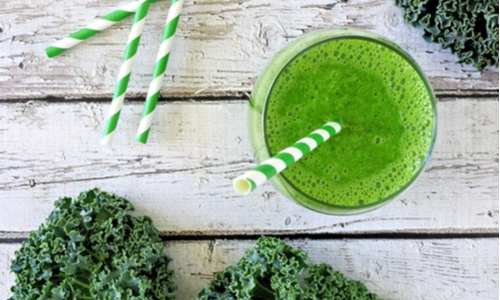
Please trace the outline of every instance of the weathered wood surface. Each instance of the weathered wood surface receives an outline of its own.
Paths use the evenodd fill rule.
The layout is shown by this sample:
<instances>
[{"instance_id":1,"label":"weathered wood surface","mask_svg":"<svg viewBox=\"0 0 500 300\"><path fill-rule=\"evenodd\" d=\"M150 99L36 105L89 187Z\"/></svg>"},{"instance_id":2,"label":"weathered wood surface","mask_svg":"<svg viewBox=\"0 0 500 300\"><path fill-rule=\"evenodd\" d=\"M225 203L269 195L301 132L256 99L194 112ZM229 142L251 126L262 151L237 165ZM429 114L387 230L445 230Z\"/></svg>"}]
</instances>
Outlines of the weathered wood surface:
<instances>
[{"instance_id":1,"label":"weathered wood surface","mask_svg":"<svg viewBox=\"0 0 500 300\"><path fill-rule=\"evenodd\" d=\"M222 236L271 234L293 236L297 234L362 234L381 233L397 235L403 233L455 234L498 233L498 68L479 73L469 66L458 66L449 51L423 41L420 31L403 24L401 13L392 0L228 1L212 0L200 1L186 0L161 96L183 100L159 104L148 146L137 144L134 139L142 108L142 102L125 103L113 149L101 147L99 140L113 90L131 23L130 18L55 59L46 59L43 48L129 0L21 1L0 1L0 298L7 299L14 277L8 272L9 261L18 245L4 242L26 237L28 231L36 229L52 209L52 202L60 196L75 196L81 191L97 186L130 199L136 207L136 213L150 215L164 236ZM238 96L249 93L258 75L270 59L285 45L308 31L339 26L363 28L386 36L414 56L430 79L438 96L439 136L433 157L425 173L403 197L373 212L357 216L341 217L316 214L279 195L269 183L245 198L237 195L231 188L233 179L254 165L247 135L247 103ZM498 299L498 238L457 239L399 239L291 240L292 244L308 251L313 261L330 263L351 278L364 281L370 289L387 299ZM238 260L255 241L237 240L175 241L167 241L167 251L174 259L179 300L189 299L220 270ZM170 1L160 1L152 5L129 87L129 97L145 97Z\"/></svg>"},{"instance_id":2,"label":"weathered wood surface","mask_svg":"<svg viewBox=\"0 0 500 300\"><path fill-rule=\"evenodd\" d=\"M439 131L435 151L427 170L403 197L373 212L356 216L338 217L317 214L299 206L282 196L268 183L246 197L239 196L232 190L232 180L255 165L247 136L247 104L242 101L174 102L161 104L156 115L149 144L144 146L135 142L134 137L142 109L142 103L130 102L125 104L113 147L106 148L98 144L108 103L82 102L49 103L40 101L0 104L0 208L0 237L12 238L25 236L25 232L37 228L52 209L52 202L61 196L76 196L80 191L99 186L104 190L117 193L131 200L137 208L137 213L150 215L163 235L199 235L330 233L494 233L498 232L498 104L497 98L457 99L448 98L438 102Z\"/></svg>"},{"instance_id":3,"label":"weathered wood surface","mask_svg":"<svg viewBox=\"0 0 500 300\"><path fill-rule=\"evenodd\" d=\"M273 55L289 42L306 33L319 29L348 26L366 29L384 35L399 44L415 58L429 77L437 93L464 95L498 92L498 69L492 69L479 73L469 66L457 66L455 57L438 45L428 44L421 38L422 32L403 23L401 11L394 5L394 0L356 0L266 1L262 0L230 1L211 0L199 1L187 0L184 6L162 93L164 97L221 96L233 96L249 92L257 76ZM131 23L131 17L55 59L45 58L44 48L128 1L112 0L103 1L89 0L67 1L44 0L20 1L0 0L0 99L79 98L111 98ZM129 87L129 97L142 97L146 94L170 1L161 1L152 5Z\"/></svg>"},{"instance_id":4,"label":"weathered wood surface","mask_svg":"<svg viewBox=\"0 0 500 300\"><path fill-rule=\"evenodd\" d=\"M296 240L288 242L295 247L299 247L308 252L311 261L316 263L327 262L350 278L363 281L370 290L380 295L383 299L412 300L419 299L432 300L445 299L490 300L499 298L498 281L499 272L497 263L499 258L498 238L483 239L385 240ZM192 299L200 289L212 279L217 272L234 263L243 256L245 250L254 246L255 241L240 241L213 240L209 241L168 241L166 251L173 259L172 267L176 273L175 280L178 286L177 299L182 300ZM14 276L9 271L9 261L20 244L0 244L0 299L6 299L10 294L9 287L13 284Z\"/></svg>"}]
</instances>

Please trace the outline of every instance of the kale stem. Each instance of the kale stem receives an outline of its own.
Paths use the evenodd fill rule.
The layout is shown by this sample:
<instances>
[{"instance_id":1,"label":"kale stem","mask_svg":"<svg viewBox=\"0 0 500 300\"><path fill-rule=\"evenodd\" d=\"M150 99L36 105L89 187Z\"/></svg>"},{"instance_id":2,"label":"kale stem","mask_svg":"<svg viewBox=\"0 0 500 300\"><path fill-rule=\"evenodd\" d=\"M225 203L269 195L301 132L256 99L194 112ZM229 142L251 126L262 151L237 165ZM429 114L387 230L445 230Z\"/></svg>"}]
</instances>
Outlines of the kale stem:
<instances>
[{"instance_id":1,"label":"kale stem","mask_svg":"<svg viewBox=\"0 0 500 300\"><path fill-rule=\"evenodd\" d=\"M74 278L73 281L75 284L80 285L80 286L85 288L89 290L91 289L91 286L80 281Z\"/></svg>"},{"instance_id":2,"label":"kale stem","mask_svg":"<svg viewBox=\"0 0 500 300\"><path fill-rule=\"evenodd\" d=\"M74 283L89 290L91 289L91 286L80 281L75 278L70 277L65 275L61 273L56 275L55 276L55 277L64 278L72 278L73 283Z\"/></svg>"},{"instance_id":3,"label":"kale stem","mask_svg":"<svg viewBox=\"0 0 500 300\"><path fill-rule=\"evenodd\" d=\"M99 256L95 253L91 251L87 248L85 248L87 252L97 259L98 261L103 262L104 260Z\"/></svg>"},{"instance_id":4,"label":"kale stem","mask_svg":"<svg viewBox=\"0 0 500 300\"><path fill-rule=\"evenodd\" d=\"M273 300L277 297L275 297L275 293L270 289L264 286L259 282L257 282L254 291L254 295L257 299L266 300Z\"/></svg>"}]
</instances>

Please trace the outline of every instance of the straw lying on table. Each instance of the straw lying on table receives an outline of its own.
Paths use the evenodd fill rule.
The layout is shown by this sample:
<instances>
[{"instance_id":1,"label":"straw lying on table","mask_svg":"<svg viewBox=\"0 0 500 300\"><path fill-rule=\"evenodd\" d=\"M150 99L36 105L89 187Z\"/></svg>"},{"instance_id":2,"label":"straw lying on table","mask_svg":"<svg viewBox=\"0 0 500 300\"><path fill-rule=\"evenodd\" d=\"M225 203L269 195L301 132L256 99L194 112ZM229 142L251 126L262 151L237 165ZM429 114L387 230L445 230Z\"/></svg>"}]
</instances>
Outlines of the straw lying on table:
<instances>
[{"instance_id":1,"label":"straw lying on table","mask_svg":"<svg viewBox=\"0 0 500 300\"><path fill-rule=\"evenodd\" d=\"M152 80L150 84L142 116L136 138L136 140L142 143L147 143L154 112L156 107L160 92L170 53L180 14L184 0L172 0L165 27L159 51L157 57Z\"/></svg>"},{"instance_id":2,"label":"straw lying on table","mask_svg":"<svg viewBox=\"0 0 500 300\"><path fill-rule=\"evenodd\" d=\"M233 182L234 189L240 194L245 195L249 193L257 187L283 170L323 143L342 129L342 123L338 120L332 120L295 143L259 165L243 175L235 179Z\"/></svg>"},{"instance_id":3,"label":"straw lying on table","mask_svg":"<svg viewBox=\"0 0 500 300\"><path fill-rule=\"evenodd\" d=\"M131 2L72 34L66 38L45 49L48 57L53 57L71 48L107 28L129 16L135 12L135 16L120 70L110 110L108 114L106 123L101 143L107 145L111 145L123 104L130 77L133 62L137 51L149 5L150 4L159 0L141 0ZM146 143L148 138L153 116L159 96L164 74L166 69L175 34L184 0L172 0L155 66L152 80L149 87L148 93L136 139L142 143Z\"/></svg>"},{"instance_id":4,"label":"straw lying on table","mask_svg":"<svg viewBox=\"0 0 500 300\"><path fill-rule=\"evenodd\" d=\"M120 114L128 84L135 56L136 55L142 32L150 1L146 0L141 0L135 15L131 31L128 40L123 61L120 70L116 87L110 109L108 115L101 143L105 145L111 145Z\"/></svg>"},{"instance_id":5,"label":"straw lying on table","mask_svg":"<svg viewBox=\"0 0 500 300\"><path fill-rule=\"evenodd\" d=\"M141 3L140 1L133 1L94 22L63 39L57 42L53 45L45 49L45 51L48 57L54 57L77 45L96 34L108 28L129 16L135 12Z\"/></svg>"}]
</instances>

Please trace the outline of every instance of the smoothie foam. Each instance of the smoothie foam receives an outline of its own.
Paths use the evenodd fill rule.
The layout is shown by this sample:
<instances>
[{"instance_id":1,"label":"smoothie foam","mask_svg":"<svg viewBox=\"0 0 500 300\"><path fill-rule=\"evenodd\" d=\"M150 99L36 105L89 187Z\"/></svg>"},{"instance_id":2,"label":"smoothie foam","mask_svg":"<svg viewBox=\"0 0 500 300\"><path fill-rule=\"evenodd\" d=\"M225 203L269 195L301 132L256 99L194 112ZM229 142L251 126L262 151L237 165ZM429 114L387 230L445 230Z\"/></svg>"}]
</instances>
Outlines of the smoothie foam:
<instances>
[{"instance_id":1,"label":"smoothie foam","mask_svg":"<svg viewBox=\"0 0 500 300\"><path fill-rule=\"evenodd\" d=\"M315 201L349 207L373 204L389 197L408 185L416 175L427 158L433 141L434 119L432 95L415 69L406 59L391 49L375 41L362 38L337 38L314 45L295 56L280 73L271 88L264 112L264 131L269 152L274 155L332 118L339 118L345 125L340 133L290 167L281 174L285 180L299 192Z\"/></svg>"}]
</instances>

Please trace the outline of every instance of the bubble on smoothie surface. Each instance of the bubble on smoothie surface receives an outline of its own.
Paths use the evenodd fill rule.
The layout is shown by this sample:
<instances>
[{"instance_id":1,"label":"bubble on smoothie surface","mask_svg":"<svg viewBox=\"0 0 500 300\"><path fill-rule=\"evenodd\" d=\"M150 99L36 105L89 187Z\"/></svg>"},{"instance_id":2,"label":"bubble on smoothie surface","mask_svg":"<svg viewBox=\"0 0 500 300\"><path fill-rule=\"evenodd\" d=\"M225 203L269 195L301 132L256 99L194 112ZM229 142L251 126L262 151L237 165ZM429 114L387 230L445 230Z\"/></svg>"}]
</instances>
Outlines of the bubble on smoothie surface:
<instances>
[{"instance_id":1,"label":"bubble on smoothie surface","mask_svg":"<svg viewBox=\"0 0 500 300\"><path fill-rule=\"evenodd\" d=\"M389 197L410 182L424 162L431 143L434 118L431 98L419 75L407 61L398 54L377 43L361 39L336 39L318 44L294 58L276 79L269 96L265 117L267 143L272 154L276 154L334 117L340 117L344 124L341 134L336 135L301 160L291 166L282 173L295 188L318 201L341 206L351 206L368 205Z\"/></svg>"}]
</instances>

